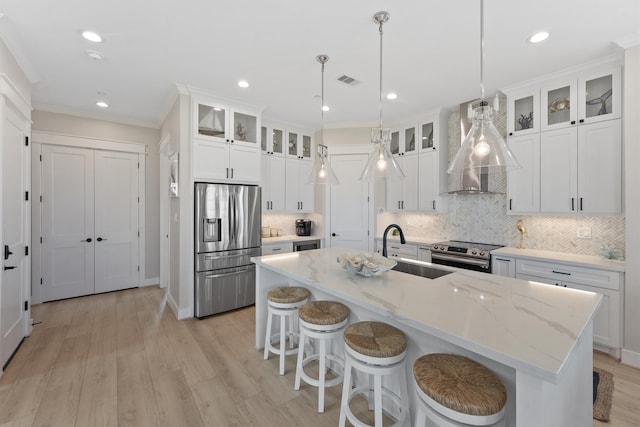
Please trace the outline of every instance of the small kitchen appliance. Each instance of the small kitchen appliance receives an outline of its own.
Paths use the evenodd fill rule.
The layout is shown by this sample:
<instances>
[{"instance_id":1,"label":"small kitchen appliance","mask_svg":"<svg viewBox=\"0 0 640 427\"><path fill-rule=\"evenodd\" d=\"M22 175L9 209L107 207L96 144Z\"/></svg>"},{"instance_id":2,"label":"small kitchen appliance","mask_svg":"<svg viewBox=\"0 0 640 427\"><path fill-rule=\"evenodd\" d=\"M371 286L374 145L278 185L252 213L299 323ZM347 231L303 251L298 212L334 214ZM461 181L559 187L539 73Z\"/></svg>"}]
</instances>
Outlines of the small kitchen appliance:
<instances>
[{"instance_id":1,"label":"small kitchen appliance","mask_svg":"<svg viewBox=\"0 0 640 427\"><path fill-rule=\"evenodd\" d=\"M434 244L431 247L432 264L437 264L466 269L491 273L491 259L490 252L495 249L501 248L501 245L495 245L471 242L453 240Z\"/></svg>"},{"instance_id":2,"label":"small kitchen appliance","mask_svg":"<svg viewBox=\"0 0 640 427\"><path fill-rule=\"evenodd\" d=\"M299 236L310 236L311 234L312 221L307 219L298 219L295 221L296 229L296 235Z\"/></svg>"}]
</instances>

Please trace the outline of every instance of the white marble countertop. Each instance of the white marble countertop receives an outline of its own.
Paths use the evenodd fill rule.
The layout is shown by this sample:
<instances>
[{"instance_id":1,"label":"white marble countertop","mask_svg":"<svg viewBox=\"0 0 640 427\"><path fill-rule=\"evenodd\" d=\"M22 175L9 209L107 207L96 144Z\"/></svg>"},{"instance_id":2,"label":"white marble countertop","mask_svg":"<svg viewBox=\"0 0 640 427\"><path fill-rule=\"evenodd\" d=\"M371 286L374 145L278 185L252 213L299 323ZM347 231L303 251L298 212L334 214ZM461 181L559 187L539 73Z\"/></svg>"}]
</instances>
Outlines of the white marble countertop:
<instances>
[{"instance_id":1,"label":"white marble countertop","mask_svg":"<svg viewBox=\"0 0 640 427\"><path fill-rule=\"evenodd\" d=\"M305 241L312 240L321 240L324 238L321 236L306 236L288 235L283 236L265 238L262 238L262 244L278 243L285 242Z\"/></svg>"},{"instance_id":2,"label":"white marble countertop","mask_svg":"<svg viewBox=\"0 0 640 427\"><path fill-rule=\"evenodd\" d=\"M602 299L600 294L527 282L511 278L465 270L457 270L453 273L436 279L429 279L393 271L371 278L347 274L336 261L338 255L349 250L338 248L316 250L252 258L257 265L286 276L302 284L313 286L347 301L378 312L383 316L394 316L398 321L515 369L526 372L543 380L556 383L564 372L579 338L592 318ZM434 265L437 269L447 269L443 266Z\"/></svg>"},{"instance_id":3,"label":"white marble countertop","mask_svg":"<svg viewBox=\"0 0 640 427\"><path fill-rule=\"evenodd\" d=\"M505 247L491 251L492 255L504 256L554 262L560 262L564 264L568 264L583 267L591 267L605 270L625 272L625 262L618 260L612 260L597 256L586 255L549 251L529 249L520 249L512 247Z\"/></svg>"}]
</instances>

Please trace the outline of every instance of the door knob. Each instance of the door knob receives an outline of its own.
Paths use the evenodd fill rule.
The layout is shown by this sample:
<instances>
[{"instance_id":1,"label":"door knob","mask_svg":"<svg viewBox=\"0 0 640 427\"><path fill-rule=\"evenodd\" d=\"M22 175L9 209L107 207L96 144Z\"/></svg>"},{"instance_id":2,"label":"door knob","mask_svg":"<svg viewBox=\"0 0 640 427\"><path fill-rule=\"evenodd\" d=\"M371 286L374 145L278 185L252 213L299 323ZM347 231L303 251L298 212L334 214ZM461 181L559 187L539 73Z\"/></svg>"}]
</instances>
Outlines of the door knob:
<instances>
[{"instance_id":1,"label":"door knob","mask_svg":"<svg viewBox=\"0 0 640 427\"><path fill-rule=\"evenodd\" d=\"M80 241L83 242L92 242L92 238L87 238L87 239Z\"/></svg>"},{"instance_id":2,"label":"door knob","mask_svg":"<svg viewBox=\"0 0 640 427\"><path fill-rule=\"evenodd\" d=\"M330 234L334 237L339 236L335 233Z\"/></svg>"},{"instance_id":3,"label":"door knob","mask_svg":"<svg viewBox=\"0 0 640 427\"><path fill-rule=\"evenodd\" d=\"M108 240L106 238L98 237L96 240L99 242Z\"/></svg>"},{"instance_id":4,"label":"door knob","mask_svg":"<svg viewBox=\"0 0 640 427\"><path fill-rule=\"evenodd\" d=\"M10 257L9 256L13 254L14 253L10 251L10 249L9 245L4 245L4 260L6 260Z\"/></svg>"}]
</instances>

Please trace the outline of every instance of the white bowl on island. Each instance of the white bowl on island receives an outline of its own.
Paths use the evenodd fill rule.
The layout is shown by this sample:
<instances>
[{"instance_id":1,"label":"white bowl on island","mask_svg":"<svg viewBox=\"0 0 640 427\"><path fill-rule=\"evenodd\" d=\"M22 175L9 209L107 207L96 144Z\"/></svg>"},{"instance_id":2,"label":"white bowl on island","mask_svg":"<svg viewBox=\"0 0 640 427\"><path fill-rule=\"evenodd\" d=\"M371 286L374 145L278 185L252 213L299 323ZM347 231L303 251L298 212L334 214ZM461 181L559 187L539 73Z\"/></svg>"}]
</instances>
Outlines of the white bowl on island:
<instances>
[{"instance_id":1,"label":"white bowl on island","mask_svg":"<svg viewBox=\"0 0 640 427\"><path fill-rule=\"evenodd\" d=\"M389 259L377 253L367 252L361 252L359 253L344 253L338 256L337 261L345 271L362 275L366 277L377 276L384 272L392 269L398 262Z\"/></svg>"}]
</instances>

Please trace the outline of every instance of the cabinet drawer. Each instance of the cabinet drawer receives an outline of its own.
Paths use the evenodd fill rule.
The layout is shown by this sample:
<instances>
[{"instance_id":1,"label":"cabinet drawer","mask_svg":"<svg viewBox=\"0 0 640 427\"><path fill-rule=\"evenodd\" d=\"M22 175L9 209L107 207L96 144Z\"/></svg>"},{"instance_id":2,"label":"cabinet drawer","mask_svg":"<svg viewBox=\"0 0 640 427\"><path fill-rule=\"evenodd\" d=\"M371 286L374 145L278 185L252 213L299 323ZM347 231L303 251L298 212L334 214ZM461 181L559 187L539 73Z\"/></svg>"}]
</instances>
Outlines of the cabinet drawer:
<instances>
[{"instance_id":1,"label":"cabinet drawer","mask_svg":"<svg viewBox=\"0 0 640 427\"><path fill-rule=\"evenodd\" d=\"M262 246L262 255L266 255L284 253L293 252L293 246L291 242L282 242L284 243L279 243L267 244Z\"/></svg>"},{"instance_id":2,"label":"cabinet drawer","mask_svg":"<svg viewBox=\"0 0 640 427\"><path fill-rule=\"evenodd\" d=\"M389 258L394 257L403 257L413 259L418 259L418 252L417 245L413 244L402 244L398 241L391 241L387 240L387 252ZM378 253L382 253L383 246L383 242L380 238L380 240L376 240L376 249Z\"/></svg>"},{"instance_id":3,"label":"cabinet drawer","mask_svg":"<svg viewBox=\"0 0 640 427\"><path fill-rule=\"evenodd\" d=\"M589 268L537 261L516 259L516 275L525 275L541 277L553 280L563 281L567 281L583 285L614 290L620 290L620 274L615 272Z\"/></svg>"}]
</instances>

